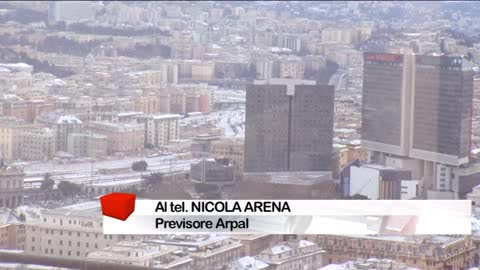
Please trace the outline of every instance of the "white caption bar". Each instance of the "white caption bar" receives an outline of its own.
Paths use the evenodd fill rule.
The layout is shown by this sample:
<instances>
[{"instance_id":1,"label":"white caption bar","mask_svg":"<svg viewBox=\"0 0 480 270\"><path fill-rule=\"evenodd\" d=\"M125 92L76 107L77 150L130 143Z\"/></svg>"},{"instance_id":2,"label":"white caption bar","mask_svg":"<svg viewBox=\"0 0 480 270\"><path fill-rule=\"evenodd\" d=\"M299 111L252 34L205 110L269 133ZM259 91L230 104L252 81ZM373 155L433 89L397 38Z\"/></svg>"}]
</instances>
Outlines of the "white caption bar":
<instances>
[{"instance_id":1,"label":"white caption bar","mask_svg":"<svg viewBox=\"0 0 480 270\"><path fill-rule=\"evenodd\" d=\"M436 235L449 234L471 234L471 201L467 200L360 200L290 200L286 201L238 200L182 200L137 200L134 212L124 221L105 216L103 222L104 234L158 234L181 233L218 233L241 234L260 233L283 234L361 234L407 235L424 234Z\"/></svg>"}]
</instances>

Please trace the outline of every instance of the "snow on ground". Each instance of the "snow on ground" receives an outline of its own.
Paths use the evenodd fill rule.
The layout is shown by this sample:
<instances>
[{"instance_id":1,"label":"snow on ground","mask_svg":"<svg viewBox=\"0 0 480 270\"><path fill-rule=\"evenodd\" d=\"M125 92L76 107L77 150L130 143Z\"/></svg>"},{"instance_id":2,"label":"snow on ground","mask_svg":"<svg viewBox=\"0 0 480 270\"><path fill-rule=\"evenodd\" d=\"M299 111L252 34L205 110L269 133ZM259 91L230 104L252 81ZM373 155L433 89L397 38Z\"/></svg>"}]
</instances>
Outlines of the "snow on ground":
<instances>
[{"instance_id":1,"label":"snow on ground","mask_svg":"<svg viewBox=\"0 0 480 270\"><path fill-rule=\"evenodd\" d=\"M145 173L150 173L147 171L156 171L167 172L183 170L190 170L190 164L198 161L198 159L177 160L175 155L162 157L148 158L145 159L149 165L146 172L136 172L132 171L121 173L101 174L97 169L104 168L114 169L117 168L130 168L133 162L141 160L141 157L136 156L115 160L106 160L95 162L92 167L91 162L62 164L54 164L51 162L41 162L30 164L25 167L26 176L24 180L26 182L38 181L42 179L47 172L51 174L54 181L71 181L79 184L91 182L100 185L104 182L112 184L112 181L120 181L117 183L122 183L122 181L134 181L131 179L139 179ZM91 173L93 168L93 176Z\"/></svg>"},{"instance_id":2,"label":"snow on ground","mask_svg":"<svg viewBox=\"0 0 480 270\"><path fill-rule=\"evenodd\" d=\"M210 123L218 128L223 128L225 131L226 137L244 137L245 131L245 104L236 104L227 109L215 111L205 115L190 117L185 118L180 121L180 126L198 126L204 124Z\"/></svg>"},{"instance_id":3,"label":"snow on ground","mask_svg":"<svg viewBox=\"0 0 480 270\"><path fill-rule=\"evenodd\" d=\"M40 217L42 212L45 208L38 206L28 205L24 205L16 208L17 213L21 213L25 214L26 220L28 221L32 219L36 219Z\"/></svg>"}]
</instances>

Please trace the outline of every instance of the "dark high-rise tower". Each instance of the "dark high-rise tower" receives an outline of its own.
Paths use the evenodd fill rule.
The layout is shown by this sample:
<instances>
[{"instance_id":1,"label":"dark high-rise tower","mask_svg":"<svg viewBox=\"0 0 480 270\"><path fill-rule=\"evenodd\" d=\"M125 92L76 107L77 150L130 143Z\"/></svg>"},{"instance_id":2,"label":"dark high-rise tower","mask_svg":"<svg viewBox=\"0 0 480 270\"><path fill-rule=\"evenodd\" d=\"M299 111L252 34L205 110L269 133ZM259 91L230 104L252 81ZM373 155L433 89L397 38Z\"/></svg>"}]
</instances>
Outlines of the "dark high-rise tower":
<instances>
[{"instance_id":1,"label":"dark high-rise tower","mask_svg":"<svg viewBox=\"0 0 480 270\"><path fill-rule=\"evenodd\" d=\"M364 76L362 106L362 144L369 152L369 161L389 166L406 168L411 170L416 179L421 180L422 189L427 198L442 199L461 198L480 182L480 167L470 164L471 130L473 91L473 73L471 64L461 57L441 55L404 55L377 53L364 53Z\"/></svg>"},{"instance_id":2,"label":"dark high-rise tower","mask_svg":"<svg viewBox=\"0 0 480 270\"><path fill-rule=\"evenodd\" d=\"M455 166L468 163L470 143L473 85L473 73L470 66L465 66L461 57L418 55L408 55L365 53L364 58L364 75L362 109L362 145L369 150L388 154L408 157Z\"/></svg>"},{"instance_id":3,"label":"dark high-rise tower","mask_svg":"<svg viewBox=\"0 0 480 270\"><path fill-rule=\"evenodd\" d=\"M411 85L411 57L395 54L373 53L365 53L364 58L363 92L362 103L362 129L361 133L363 146L369 150L404 156L408 155L410 123Z\"/></svg>"},{"instance_id":4,"label":"dark high-rise tower","mask_svg":"<svg viewBox=\"0 0 480 270\"><path fill-rule=\"evenodd\" d=\"M418 55L415 59L415 68L413 93L412 136L410 156L414 158L434 161L439 163L457 166L469 162L470 147L473 91L473 72L470 65L460 57Z\"/></svg>"},{"instance_id":5,"label":"dark high-rise tower","mask_svg":"<svg viewBox=\"0 0 480 270\"><path fill-rule=\"evenodd\" d=\"M333 86L319 85L314 81L287 79L272 79L268 81L257 81L247 89L246 104L245 164L245 172L252 172L313 171L331 170L333 131L334 107L334 91Z\"/></svg>"}]
</instances>

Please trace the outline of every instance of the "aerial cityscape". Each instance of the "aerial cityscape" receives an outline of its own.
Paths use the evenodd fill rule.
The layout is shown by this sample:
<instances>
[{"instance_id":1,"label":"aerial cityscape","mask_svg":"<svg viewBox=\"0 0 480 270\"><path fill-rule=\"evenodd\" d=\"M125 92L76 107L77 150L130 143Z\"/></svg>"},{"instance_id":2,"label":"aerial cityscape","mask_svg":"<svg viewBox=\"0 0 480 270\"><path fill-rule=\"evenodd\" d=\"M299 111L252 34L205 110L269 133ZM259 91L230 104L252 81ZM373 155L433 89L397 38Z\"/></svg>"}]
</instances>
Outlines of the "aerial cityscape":
<instances>
[{"instance_id":1,"label":"aerial cityscape","mask_svg":"<svg viewBox=\"0 0 480 270\"><path fill-rule=\"evenodd\" d=\"M475 270L480 268L480 2L468 1L114 1L0 1L0 270L43 269L280 270ZM408 235L409 219L383 222L385 235L202 234L125 235L104 234L100 197L115 192L134 193L138 198L168 200L472 200L471 235Z\"/></svg>"}]
</instances>

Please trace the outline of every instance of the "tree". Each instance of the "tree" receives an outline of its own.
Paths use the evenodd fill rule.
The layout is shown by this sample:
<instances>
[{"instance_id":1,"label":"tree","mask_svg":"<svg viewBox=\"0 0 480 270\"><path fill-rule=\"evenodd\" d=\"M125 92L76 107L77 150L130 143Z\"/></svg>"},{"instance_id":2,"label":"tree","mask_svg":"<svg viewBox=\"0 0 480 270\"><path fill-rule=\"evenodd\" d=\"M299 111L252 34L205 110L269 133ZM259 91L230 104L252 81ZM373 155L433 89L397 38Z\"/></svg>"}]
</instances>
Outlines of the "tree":
<instances>
[{"instance_id":1,"label":"tree","mask_svg":"<svg viewBox=\"0 0 480 270\"><path fill-rule=\"evenodd\" d=\"M132 170L135 171L146 171L147 167L148 167L148 163L146 161L142 160L142 161L133 162L132 165Z\"/></svg>"},{"instance_id":2,"label":"tree","mask_svg":"<svg viewBox=\"0 0 480 270\"><path fill-rule=\"evenodd\" d=\"M369 198L367 196L360 194L357 193L352 196L349 195L344 197L344 199L349 200L369 200Z\"/></svg>"},{"instance_id":3,"label":"tree","mask_svg":"<svg viewBox=\"0 0 480 270\"><path fill-rule=\"evenodd\" d=\"M53 188L55 184L54 180L51 179L51 175L48 173L46 173L44 177L44 180L42 181L40 189L43 191L51 191Z\"/></svg>"},{"instance_id":4,"label":"tree","mask_svg":"<svg viewBox=\"0 0 480 270\"><path fill-rule=\"evenodd\" d=\"M150 143L146 143L145 146L146 149L153 149L155 146L154 145Z\"/></svg>"},{"instance_id":5,"label":"tree","mask_svg":"<svg viewBox=\"0 0 480 270\"><path fill-rule=\"evenodd\" d=\"M71 196L82 193L81 192L81 186L77 184L67 181L61 181L57 186L64 196Z\"/></svg>"}]
</instances>

